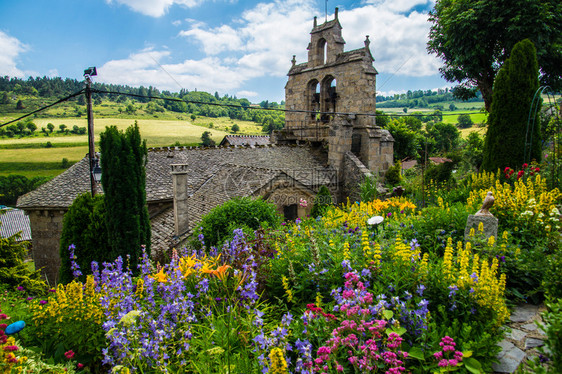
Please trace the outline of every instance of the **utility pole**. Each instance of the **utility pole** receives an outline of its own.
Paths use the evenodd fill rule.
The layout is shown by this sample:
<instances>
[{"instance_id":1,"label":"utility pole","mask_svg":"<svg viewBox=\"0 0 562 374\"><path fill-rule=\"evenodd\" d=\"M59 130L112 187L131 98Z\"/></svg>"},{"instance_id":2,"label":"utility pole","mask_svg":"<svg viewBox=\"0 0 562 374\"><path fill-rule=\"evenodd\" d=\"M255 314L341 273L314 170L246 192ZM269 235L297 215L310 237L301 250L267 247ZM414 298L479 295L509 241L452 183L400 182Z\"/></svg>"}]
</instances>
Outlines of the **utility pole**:
<instances>
[{"instance_id":1,"label":"utility pole","mask_svg":"<svg viewBox=\"0 0 562 374\"><path fill-rule=\"evenodd\" d=\"M92 106L91 83L91 76L97 75L96 68L92 67L84 70L84 75L86 82L86 90L85 92L87 104L88 137L89 151L88 157L89 159L90 181L91 187L91 194L93 198L95 196L96 188L96 181L94 177L94 168L97 164L95 152L94 135L93 110Z\"/></svg>"}]
</instances>

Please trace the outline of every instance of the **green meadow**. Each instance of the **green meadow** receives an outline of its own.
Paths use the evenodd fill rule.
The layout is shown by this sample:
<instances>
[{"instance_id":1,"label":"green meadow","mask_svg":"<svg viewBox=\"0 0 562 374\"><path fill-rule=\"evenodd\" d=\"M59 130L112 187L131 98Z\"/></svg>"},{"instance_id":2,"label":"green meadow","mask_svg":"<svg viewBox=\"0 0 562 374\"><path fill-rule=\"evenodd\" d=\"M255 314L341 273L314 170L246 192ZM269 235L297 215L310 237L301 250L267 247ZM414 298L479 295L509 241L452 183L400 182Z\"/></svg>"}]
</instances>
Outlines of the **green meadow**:
<instances>
[{"instance_id":1,"label":"green meadow","mask_svg":"<svg viewBox=\"0 0 562 374\"><path fill-rule=\"evenodd\" d=\"M65 170L61 166L53 167L62 164L64 158L73 163L83 158L88 153L88 140L87 135L62 134L57 131L62 123L70 129L74 126L87 127L87 120L83 118L35 118L34 122L38 128L34 136L15 138L0 138L0 175L20 174L28 177L41 176L52 177ZM224 117L217 118L198 117L194 120L182 120L148 119L142 118L137 120L142 137L147 140L148 147L156 147L178 145L195 145L201 142L201 136L204 131L210 131L212 139L218 143L228 134L232 134L231 127L236 123L240 129L239 134L261 134L261 126L253 122L236 120ZM94 125L95 142L99 145L99 135L108 126L115 126L124 130L136 121L130 118L94 118ZM55 127L55 131L47 136L40 131L42 127L46 128L48 123L52 123Z\"/></svg>"}]
</instances>

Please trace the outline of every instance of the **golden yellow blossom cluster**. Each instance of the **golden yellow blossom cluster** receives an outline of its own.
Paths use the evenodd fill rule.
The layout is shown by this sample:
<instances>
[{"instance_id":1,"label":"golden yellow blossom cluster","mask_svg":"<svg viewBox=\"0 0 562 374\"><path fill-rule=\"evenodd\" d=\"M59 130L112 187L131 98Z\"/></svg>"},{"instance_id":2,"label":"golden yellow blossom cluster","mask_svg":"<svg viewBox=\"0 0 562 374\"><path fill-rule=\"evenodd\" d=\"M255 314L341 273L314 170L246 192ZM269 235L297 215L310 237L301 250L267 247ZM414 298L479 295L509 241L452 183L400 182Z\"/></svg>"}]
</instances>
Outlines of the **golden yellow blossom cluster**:
<instances>
[{"instance_id":1,"label":"golden yellow blossom cluster","mask_svg":"<svg viewBox=\"0 0 562 374\"><path fill-rule=\"evenodd\" d=\"M288 369L286 361L284 357L283 350L277 347L271 350L269 356L271 363L271 374L288 374Z\"/></svg>"},{"instance_id":2,"label":"golden yellow blossom cluster","mask_svg":"<svg viewBox=\"0 0 562 374\"><path fill-rule=\"evenodd\" d=\"M479 255L472 252L470 241L464 247L462 242L458 242L455 251L451 238L448 238L443 261L443 271L444 279L452 285L456 285L460 289L469 290L475 301L482 307L494 312L497 316L497 325L503 323L509 316L509 312L506 305L504 296L506 280L505 274L498 275L498 261L495 257L490 265L487 259L480 260Z\"/></svg>"},{"instance_id":3,"label":"golden yellow blossom cluster","mask_svg":"<svg viewBox=\"0 0 562 374\"><path fill-rule=\"evenodd\" d=\"M351 227L366 227L368 218L376 215L380 215L390 213L405 212L409 213L416 209L416 205L405 198L399 198L395 197L384 201L376 200L369 202L350 203L348 200L347 204L340 208L336 208L328 211L323 218L326 228L335 228L340 227L345 221Z\"/></svg>"},{"instance_id":4,"label":"golden yellow blossom cluster","mask_svg":"<svg viewBox=\"0 0 562 374\"><path fill-rule=\"evenodd\" d=\"M507 220L513 222L515 227L525 227L536 230L537 232L544 231L548 232L560 229L560 213L556 205L562 203L562 195L557 188L550 190L547 188L546 181L538 174L533 177L529 177L525 183L522 179L515 182L513 187L506 183L501 184L497 179L493 187L472 191L467 201L467 206L473 210L476 211L486 195L487 191L492 191L495 201L491 211L500 220Z\"/></svg>"},{"instance_id":5,"label":"golden yellow blossom cluster","mask_svg":"<svg viewBox=\"0 0 562 374\"><path fill-rule=\"evenodd\" d=\"M214 275L222 281L224 281L227 272L230 266L225 264L220 265L220 254L215 257L205 257L199 260L194 253L193 255L179 258L178 268L181 272L183 277L187 278L191 276L203 276L206 274ZM168 274L165 267L162 267L159 271L150 277L161 283L165 283L168 282Z\"/></svg>"},{"instance_id":6,"label":"golden yellow blossom cluster","mask_svg":"<svg viewBox=\"0 0 562 374\"><path fill-rule=\"evenodd\" d=\"M84 284L78 281L74 281L66 285L59 284L54 294L50 296L45 304L33 304L31 310L33 314L33 320L36 325L44 327L38 329L39 337L48 337L52 334L60 334L62 330L79 322L84 323L93 323L101 326L103 318L103 311L101 306L99 294L96 294L94 279L90 274Z\"/></svg>"}]
</instances>

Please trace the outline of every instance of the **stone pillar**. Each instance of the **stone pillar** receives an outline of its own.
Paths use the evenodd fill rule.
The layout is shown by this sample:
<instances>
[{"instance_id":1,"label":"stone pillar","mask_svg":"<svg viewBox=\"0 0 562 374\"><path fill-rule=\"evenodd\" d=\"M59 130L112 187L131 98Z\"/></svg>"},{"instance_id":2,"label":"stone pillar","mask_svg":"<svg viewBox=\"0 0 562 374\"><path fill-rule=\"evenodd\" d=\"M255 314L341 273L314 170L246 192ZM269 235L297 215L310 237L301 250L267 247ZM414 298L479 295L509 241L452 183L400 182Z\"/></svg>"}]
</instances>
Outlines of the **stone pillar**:
<instances>
[{"instance_id":1,"label":"stone pillar","mask_svg":"<svg viewBox=\"0 0 562 374\"><path fill-rule=\"evenodd\" d=\"M477 238L479 234L478 227L480 223L483 223L483 239L488 240L491 235L497 240L498 223L498 219L492 215L469 215L467 219L467 223L465 229L465 233L464 237L466 242L470 239L469 234L471 228L474 228L475 234Z\"/></svg>"},{"instance_id":2,"label":"stone pillar","mask_svg":"<svg viewBox=\"0 0 562 374\"><path fill-rule=\"evenodd\" d=\"M352 124L341 116L337 116L333 122L330 131L328 157L329 165L333 167L338 171L338 175L341 179L343 168L343 162L345 153L351 150L352 142L353 127Z\"/></svg>"},{"instance_id":3,"label":"stone pillar","mask_svg":"<svg viewBox=\"0 0 562 374\"><path fill-rule=\"evenodd\" d=\"M174 214L175 232L178 237L189 229L189 217L188 208L189 198L187 190L187 175L188 165L171 165L172 171L172 177L174 201Z\"/></svg>"},{"instance_id":4,"label":"stone pillar","mask_svg":"<svg viewBox=\"0 0 562 374\"><path fill-rule=\"evenodd\" d=\"M54 287L58 281L59 273L59 269L61 265L60 252L60 238L62 231L62 224L65 211L61 210L36 210L32 211L28 211L32 233L33 259L36 269L41 271L41 275L43 276L50 286Z\"/></svg>"}]
</instances>

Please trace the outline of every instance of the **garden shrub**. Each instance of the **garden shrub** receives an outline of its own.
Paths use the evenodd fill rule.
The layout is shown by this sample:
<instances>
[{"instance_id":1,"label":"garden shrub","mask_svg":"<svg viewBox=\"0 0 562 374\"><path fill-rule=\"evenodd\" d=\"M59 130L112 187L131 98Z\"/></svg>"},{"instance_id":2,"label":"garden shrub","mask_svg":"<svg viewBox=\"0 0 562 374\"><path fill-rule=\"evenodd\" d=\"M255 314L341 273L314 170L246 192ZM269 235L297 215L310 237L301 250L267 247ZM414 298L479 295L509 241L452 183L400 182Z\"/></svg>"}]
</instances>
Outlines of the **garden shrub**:
<instances>
[{"instance_id":1,"label":"garden shrub","mask_svg":"<svg viewBox=\"0 0 562 374\"><path fill-rule=\"evenodd\" d=\"M105 218L104 199L103 195L96 195L93 199L90 193L85 193L80 195L75 199L63 218L63 229L61 235L59 251L61 260L61 266L59 272L59 281L66 284L72 281L75 277L71 268L70 250L70 246L73 246L74 250L75 261L82 270L83 275L81 279L84 280L86 275L91 273L90 267L91 261L96 261L100 263L114 260L110 256L107 243L107 232L105 228Z\"/></svg>"},{"instance_id":2,"label":"garden shrub","mask_svg":"<svg viewBox=\"0 0 562 374\"><path fill-rule=\"evenodd\" d=\"M45 299L32 305L31 310L33 314L28 333L29 344L40 347L42 351L47 357L52 357L58 364L65 361L64 353L70 350L74 351L79 362L89 365L91 369L97 368L102 356L102 350L105 346L105 334L102 327L103 321L103 311L100 296L96 291L94 277L89 275L85 283L74 281L65 286L61 284Z\"/></svg>"},{"instance_id":3,"label":"garden shrub","mask_svg":"<svg viewBox=\"0 0 562 374\"><path fill-rule=\"evenodd\" d=\"M401 162L397 161L393 166L389 167L385 175L385 183L391 186L394 186L399 184L402 178L401 174L402 170Z\"/></svg>"},{"instance_id":4,"label":"garden shrub","mask_svg":"<svg viewBox=\"0 0 562 374\"><path fill-rule=\"evenodd\" d=\"M333 205L333 202L331 194L328 188L324 185L322 185L314 199L314 202L310 213L312 217L318 217L323 215L329 207Z\"/></svg>"},{"instance_id":5,"label":"garden shrub","mask_svg":"<svg viewBox=\"0 0 562 374\"><path fill-rule=\"evenodd\" d=\"M378 180L376 176L365 176L359 187L360 187L360 200L366 202L373 201L377 197L378 193L377 188Z\"/></svg>"},{"instance_id":6,"label":"garden shrub","mask_svg":"<svg viewBox=\"0 0 562 374\"><path fill-rule=\"evenodd\" d=\"M24 261L27 256L28 250L27 246L29 242L16 242L18 234L7 238L0 238L0 284L6 285L13 290L17 287L22 287L32 294L43 294L46 289L46 284L41 278L39 271L30 271L28 265Z\"/></svg>"},{"instance_id":7,"label":"garden shrub","mask_svg":"<svg viewBox=\"0 0 562 374\"><path fill-rule=\"evenodd\" d=\"M276 228L280 222L280 217L276 210L276 206L267 202L260 198L255 199L247 197L232 199L221 205L214 208L202 218L195 231L194 238L202 234L207 247L221 245L227 239L232 238L233 228L246 227L246 230L257 230L261 227ZM191 241L197 247L201 246L197 241Z\"/></svg>"}]
</instances>

